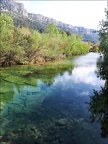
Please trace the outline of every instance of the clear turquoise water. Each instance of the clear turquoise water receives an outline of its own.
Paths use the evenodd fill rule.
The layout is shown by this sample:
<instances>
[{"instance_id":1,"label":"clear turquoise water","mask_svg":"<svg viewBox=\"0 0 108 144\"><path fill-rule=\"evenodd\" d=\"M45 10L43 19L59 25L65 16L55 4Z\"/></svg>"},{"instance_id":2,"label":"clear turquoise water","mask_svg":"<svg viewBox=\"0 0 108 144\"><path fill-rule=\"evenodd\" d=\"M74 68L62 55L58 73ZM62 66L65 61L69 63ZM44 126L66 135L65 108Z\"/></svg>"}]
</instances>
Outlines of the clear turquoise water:
<instances>
[{"instance_id":1,"label":"clear turquoise water","mask_svg":"<svg viewBox=\"0 0 108 144\"><path fill-rule=\"evenodd\" d=\"M97 78L96 71L96 63L99 56L97 53L90 53L82 56L77 57L72 61L75 65L71 72L66 71L62 74L58 73L53 79L51 83L46 83L41 80L43 79L39 79L35 86L27 85L22 85L19 87L17 87L12 83L8 85L12 85L12 90L14 93L13 98L7 103L2 103L1 118L1 135L2 137L0 141L15 144L60 144L107 144L108 140L101 138L101 134L100 125L97 123L91 123L89 117L90 114L88 110L88 106L85 102L89 102L89 96L93 96L93 89L100 91L100 86L104 86L104 81ZM7 96L11 95L11 91L7 95ZM4 82L7 83L9 82Z\"/></svg>"}]
</instances>

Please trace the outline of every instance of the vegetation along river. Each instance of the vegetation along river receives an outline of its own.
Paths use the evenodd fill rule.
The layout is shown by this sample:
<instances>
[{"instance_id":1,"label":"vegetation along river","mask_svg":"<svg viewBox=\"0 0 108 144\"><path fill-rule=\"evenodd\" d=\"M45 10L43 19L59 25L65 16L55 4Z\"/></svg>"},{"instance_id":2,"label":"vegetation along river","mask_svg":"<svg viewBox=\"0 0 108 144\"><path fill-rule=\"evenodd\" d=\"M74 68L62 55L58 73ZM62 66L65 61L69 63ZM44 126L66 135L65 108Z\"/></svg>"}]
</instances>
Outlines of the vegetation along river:
<instances>
[{"instance_id":1,"label":"vegetation along river","mask_svg":"<svg viewBox=\"0 0 108 144\"><path fill-rule=\"evenodd\" d=\"M96 64L99 58L99 53L88 53L88 54L80 56L74 58L74 60L70 60L70 64L65 68L58 68L48 67L42 71L40 66L38 69L34 66L14 66L7 68L1 68L1 107L0 105L1 112L0 123L1 121L1 130L0 139L1 143L12 144L107 144L108 140L101 137L101 124L98 122L91 123L90 116L89 106L90 96L93 97L93 89L100 92L101 86L105 85L105 80L100 79L100 77L97 77L97 66ZM75 63L73 68L72 63Z\"/></svg>"}]
</instances>

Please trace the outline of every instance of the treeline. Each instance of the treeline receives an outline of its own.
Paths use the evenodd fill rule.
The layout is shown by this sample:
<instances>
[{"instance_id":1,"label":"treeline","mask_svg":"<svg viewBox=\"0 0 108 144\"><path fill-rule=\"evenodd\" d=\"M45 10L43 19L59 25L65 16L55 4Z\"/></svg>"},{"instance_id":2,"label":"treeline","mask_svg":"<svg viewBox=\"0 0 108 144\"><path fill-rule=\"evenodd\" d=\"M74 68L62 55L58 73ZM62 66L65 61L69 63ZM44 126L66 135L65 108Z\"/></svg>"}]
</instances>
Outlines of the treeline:
<instances>
[{"instance_id":1,"label":"treeline","mask_svg":"<svg viewBox=\"0 0 108 144\"><path fill-rule=\"evenodd\" d=\"M14 26L12 18L6 14L1 14L0 17L0 34L1 32L0 41L0 66L7 66L19 64L36 64L36 63L40 64L44 64L45 62L54 60L61 59L65 57L69 57L70 56L83 54L88 52L89 50L89 43L87 42L83 42L81 36L73 34L74 35L70 35L66 32L58 29L54 24L50 24L45 30L43 33L39 33L38 31L27 28L21 27L23 28L19 28Z\"/></svg>"}]
</instances>

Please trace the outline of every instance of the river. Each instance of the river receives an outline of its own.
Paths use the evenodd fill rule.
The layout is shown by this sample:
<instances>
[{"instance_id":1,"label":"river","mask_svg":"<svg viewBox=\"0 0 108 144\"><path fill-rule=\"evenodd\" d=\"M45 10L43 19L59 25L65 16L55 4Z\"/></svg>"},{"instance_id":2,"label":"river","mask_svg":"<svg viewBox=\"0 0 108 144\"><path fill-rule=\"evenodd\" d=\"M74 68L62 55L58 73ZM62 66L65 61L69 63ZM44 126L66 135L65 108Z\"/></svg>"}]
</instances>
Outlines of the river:
<instances>
[{"instance_id":1,"label":"river","mask_svg":"<svg viewBox=\"0 0 108 144\"><path fill-rule=\"evenodd\" d=\"M107 144L107 140L101 137L101 133L100 124L95 122L96 123L91 123L90 118L90 113L88 109L88 105L87 102L89 102L90 98L93 94L93 89L99 91L101 86L103 86L105 82L98 77L96 73L97 68L96 65L97 60L99 57L99 53L88 53L88 54L76 57L72 61L74 64L74 68L69 71L64 71L63 73L59 73L52 79L50 83L45 82L42 78L37 79L36 85L27 85L15 86L14 83L9 84L6 81L4 85L10 89L10 93L7 93L7 97L11 97L9 101L7 102L1 102L2 107L1 112L1 142L8 144ZM12 84L12 89L10 88ZM12 93L13 95L11 98Z\"/></svg>"}]
</instances>

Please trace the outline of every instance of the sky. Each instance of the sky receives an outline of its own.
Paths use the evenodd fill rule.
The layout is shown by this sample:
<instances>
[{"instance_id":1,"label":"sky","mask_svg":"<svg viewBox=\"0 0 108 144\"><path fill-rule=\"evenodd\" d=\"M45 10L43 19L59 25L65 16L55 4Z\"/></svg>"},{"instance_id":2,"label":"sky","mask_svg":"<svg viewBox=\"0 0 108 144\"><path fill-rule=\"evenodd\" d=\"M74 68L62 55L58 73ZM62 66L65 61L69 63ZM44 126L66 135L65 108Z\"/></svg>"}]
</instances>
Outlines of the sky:
<instances>
[{"instance_id":1,"label":"sky","mask_svg":"<svg viewBox=\"0 0 108 144\"><path fill-rule=\"evenodd\" d=\"M73 1L74 0L66 1L54 1L50 0L48 1L44 0L46 1L39 0L41 1L33 0L35 1L25 0L26 1L21 0L17 0L17 2L20 2L24 4L26 10L30 13L41 14L48 17L52 18L65 23L70 24L74 26L82 26L88 28L99 29L99 21L102 21L100 20L105 19L105 16L104 9L107 8L107 0L101 0L81 1L83 0L77 1L79 0Z\"/></svg>"}]
</instances>

